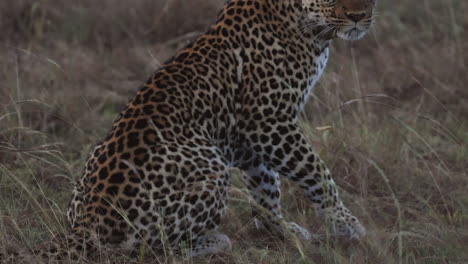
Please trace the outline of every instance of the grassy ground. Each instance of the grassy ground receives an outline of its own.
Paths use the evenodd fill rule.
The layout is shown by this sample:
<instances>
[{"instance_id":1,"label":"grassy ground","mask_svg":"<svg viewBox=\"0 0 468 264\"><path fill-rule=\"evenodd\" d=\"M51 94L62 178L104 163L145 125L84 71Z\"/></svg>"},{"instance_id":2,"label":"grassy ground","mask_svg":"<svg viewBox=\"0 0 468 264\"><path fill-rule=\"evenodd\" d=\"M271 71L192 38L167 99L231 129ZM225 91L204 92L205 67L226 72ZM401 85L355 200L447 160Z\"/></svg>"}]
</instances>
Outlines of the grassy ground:
<instances>
[{"instance_id":1,"label":"grassy ground","mask_svg":"<svg viewBox=\"0 0 468 264\"><path fill-rule=\"evenodd\" d=\"M234 242L232 252L209 258L189 260L185 262L234 263L468 263L468 255L468 75L468 34L467 2L460 0L397 0L380 2L378 22L373 32L364 39L356 42L334 41L330 64L305 110L303 127L311 142L328 164L341 188L345 202L367 227L368 235L362 242L336 241L330 239L303 243L290 237L285 241L274 240L254 229L244 188L234 179L229 209L222 228ZM0 148L0 248L26 246L31 247L49 239L51 235L66 230L65 210L74 181L79 177L88 150L110 127L115 116L139 86L159 64L207 27L214 19L223 0L160 1L154 0L124 1L107 0L97 1L85 0L69 2L61 1L4 0L0 4ZM320 233L323 227L297 187L284 183L283 188L284 216ZM143 260L165 263L182 261L151 256ZM112 262L112 256L104 261Z\"/></svg>"}]
</instances>

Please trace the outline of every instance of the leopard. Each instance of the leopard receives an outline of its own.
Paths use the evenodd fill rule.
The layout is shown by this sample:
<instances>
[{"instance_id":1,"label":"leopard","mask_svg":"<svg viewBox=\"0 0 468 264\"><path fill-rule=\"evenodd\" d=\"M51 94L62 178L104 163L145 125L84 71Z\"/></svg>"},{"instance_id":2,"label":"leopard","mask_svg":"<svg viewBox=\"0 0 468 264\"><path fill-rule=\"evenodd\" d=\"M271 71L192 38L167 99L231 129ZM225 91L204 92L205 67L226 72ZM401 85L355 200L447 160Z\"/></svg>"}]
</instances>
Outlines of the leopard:
<instances>
[{"instance_id":1,"label":"leopard","mask_svg":"<svg viewBox=\"0 0 468 264\"><path fill-rule=\"evenodd\" d=\"M70 258L92 258L102 246L126 252L133 252L145 247L155 250L167 247L179 250L187 256L214 254L228 250L233 246L229 237L218 230L226 208L233 167L242 172L241 178L255 206L251 208L257 228L266 228L280 236L288 231L303 239L311 239L311 234L306 228L284 219L280 202L281 194L281 179L286 179L298 185L318 217L324 220L331 234L350 239L362 239L366 234L366 229L344 204L339 195L339 191L330 171L306 138L300 126L300 114L328 62L331 42L336 39L351 41L361 39L373 26L376 0L228 0L216 20L205 32L177 53L150 76L120 113L106 137L91 150L81 178L77 181L67 210L70 232L37 255L49 261Z\"/></svg>"}]
</instances>

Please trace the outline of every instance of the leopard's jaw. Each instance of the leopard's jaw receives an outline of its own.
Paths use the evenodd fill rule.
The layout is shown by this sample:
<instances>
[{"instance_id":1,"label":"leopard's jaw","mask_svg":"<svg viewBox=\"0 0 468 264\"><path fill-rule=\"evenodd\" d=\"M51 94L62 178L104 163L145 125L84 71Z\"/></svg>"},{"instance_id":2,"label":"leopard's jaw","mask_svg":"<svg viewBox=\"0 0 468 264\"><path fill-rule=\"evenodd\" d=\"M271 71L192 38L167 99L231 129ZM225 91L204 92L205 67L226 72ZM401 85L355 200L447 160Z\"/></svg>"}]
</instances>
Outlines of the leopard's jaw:
<instances>
[{"instance_id":1,"label":"leopard's jaw","mask_svg":"<svg viewBox=\"0 0 468 264\"><path fill-rule=\"evenodd\" d=\"M350 30L349 28L338 30L337 33L337 37L338 37L345 40L358 40L365 36L367 33L367 31L364 31L357 27L352 27Z\"/></svg>"}]
</instances>

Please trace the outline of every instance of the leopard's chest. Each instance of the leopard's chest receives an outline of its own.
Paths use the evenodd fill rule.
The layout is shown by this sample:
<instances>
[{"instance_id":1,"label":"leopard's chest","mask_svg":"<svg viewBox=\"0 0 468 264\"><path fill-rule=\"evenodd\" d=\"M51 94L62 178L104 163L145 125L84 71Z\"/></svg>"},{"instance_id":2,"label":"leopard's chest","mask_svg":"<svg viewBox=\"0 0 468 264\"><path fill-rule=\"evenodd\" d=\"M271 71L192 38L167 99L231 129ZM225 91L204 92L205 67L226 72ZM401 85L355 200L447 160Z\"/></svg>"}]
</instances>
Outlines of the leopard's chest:
<instances>
[{"instance_id":1,"label":"leopard's chest","mask_svg":"<svg viewBox=\"0 0 468 264\"><path fill-rule=\"evenodd\" d=\"M320 79L327 64L329 56L329 48L325 48L318 56L314 56L314 59L312 60L311 67L305 70L308 74L304 81L303 87L306 87L301 92L301 97L302 99L300 103L300 108L302 109L309 97L318 80Z\"/></svg>"}]
</instances>

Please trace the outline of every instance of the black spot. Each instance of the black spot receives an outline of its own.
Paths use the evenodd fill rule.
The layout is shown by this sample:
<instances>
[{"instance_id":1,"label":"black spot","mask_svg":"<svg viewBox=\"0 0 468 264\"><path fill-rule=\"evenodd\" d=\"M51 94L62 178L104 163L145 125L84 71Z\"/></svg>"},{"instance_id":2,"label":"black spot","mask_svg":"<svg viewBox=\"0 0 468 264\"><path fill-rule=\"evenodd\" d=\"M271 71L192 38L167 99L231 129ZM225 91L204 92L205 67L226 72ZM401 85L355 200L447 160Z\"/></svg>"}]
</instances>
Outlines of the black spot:
<instances>
[{"instance_id":1,"label":"black spot","mask_svg":"<svg viewBox=\"0 0 468 264\"><path fill-rule=\"evenodd\" d=\"M108 151L108 155L111 156L115 153L115 147L116 143L114 142L110 143L107 147Z\"/></svg>"},{"instance_id":2,"label":"black spot","mask_svg":"<svg viewBox=\"0 0 468 264\"><path fill-rule=\"evenodd\" d=\"M140 119L136 122L135 127L137 129L143 129L147 127L148 126L148 122L147 119Z\"/></svg>"},{"instance_id":3,"label":"black spot","mask_svg":"<svg viewBox=\"0 0 468 264\"><path fill-rule=\"evenodd\" d=\"M132 201L130 200L119 199L118 203L121 208L125 210L129 209L132 203Z\"/></svg>"},{"instance_id":4,"label":"black spot","mask_svg":"<svg viewBox=\"0 0 468 264\"><path fill-rule=\"evenodd\" d=\"M127 146L128 148L132 148L138 146L139 142L139 133L137 132L133 132L129 134L127 138Z\"/></svg>"},{"instance_id":5,"label":"black spot","mask_svg":"<svg viewBox=\"0 0 468 264\"><path fill-rule=\"evenodd\" d=\"M98 158L98 162L101 164L103 164L107 159L106 153L101 154Z\"/></svg>"},{"instance_id":6,"label":"black spot","mask_svg":"<svg viewBox=\"0 0 468 264\"><path fill-rule=\"evenodd\" d=\"M118 184L120 184L124 182L125 180L123 173L119 172L113 174L112 175L109 180L109 183Z\"/></svg>"},{"instance_id":7,"label":"black spot","mask_svg":"<svg viewBox=\"0 0 468 264\"><path fill-rule=\"evenodd\" d=\"M107 167L103 167L99 172L99 178L102 180L106 179L109 175L108 172Z\"/></svg>"},{"instance_id":8,"label":"black spot","mask_svg":"<svg viewBox=\"0 0 468 264\"><path fill-rule=\"evenodd\" d=\"M106 189L106 193L110 195L114 195L113 196L117 195L119 191L119 187L115 185L111 186L110 186Z\"/></svg>"},{"instance_id":9,"label":"black spot","mask_svg":"<svg viewBox=\"0 0 468 264\"><path fill-rule=\"evenodd\" d=\"M145 226L147 226L149 223L146 217L142 217L140 220L140 223Z\"/></svg>"},{"instance_id":10,"label":"black spot","mask_svg":"<svg viewBox=\"0 0 468 264\"><path fill-rule=\"evenodd\" d=\"M109 163L109 170L111 170L111 171L115 169L117 164L117 159L114 157Z\"/></svg>"},{"instance_id":11,"label":"black spot","mask_svg":"<svg viewBox=\"0 0 468 264\"><path fill-rule=\"evenodd\" d=\"M95 187L94 192L97 193L103 192L102 191L104 188L104 184L100 183L101 184L97 184L99 185Z\"/></svg>"},{"instance_id":12,"label":"black spot","mask_svg":"<svg viewBox=\"0 0 468 264\"><path fill-rule=\"evenodd\" d=\"M318 188L320 189L315 190L315 194L319 195L323 195L323 193L324 193L322 188Z\"/></svg>"},{"instance_id":13,"label":"black spot","mask_svg":"<svg viewBox=\"0 0 468 264\"><path fill-rule=\"evenodd\" d=\"M172 176L168 176L167 178L166 176L166 180L169 185L170 183L170 185L175 183L176 181L176 177Z\"/></svg>"},{"instance_id":14,"label":"black spot","mask_svg":"<svg viewBox=\"0 0 468 264\"><path fill-rule=\"evenodd\" d=\"M147 201L140 207L145 211L146 211L150 208L151 204L149 201Z\"/></svg>"},{"instance_id":15,"label":"black spot","mask_svg":"<svg viewBox=\"0 0 468 264\"><path fill-rule=\"evenodd\" d=\"M138 193L138 188L133 188L132 186L128 185L126 185L123 192L124 192L124 194L130 197L135 197Z\"/></svg>"},{"instance_id":16,"label":"black spot","mask_svg":"<svg viewBox=\"0 0 468 264\"><path fill-rule=\"evenodd\" d=\"M131 222L132 221L136 218L138 217L138 211L135 209L130 209L128 214L128 218Z\"/></svg>"},{"instance_id":17,"label":"black spot","mask_svg":"<svg viewBox=\"0 0 468 264\"><path fill-rule=\"evenodd\" d=\"M314 186L318 183L313 179L308 179L304 182L308 185L310 186Z\"/></svg>"}]
</instances>

